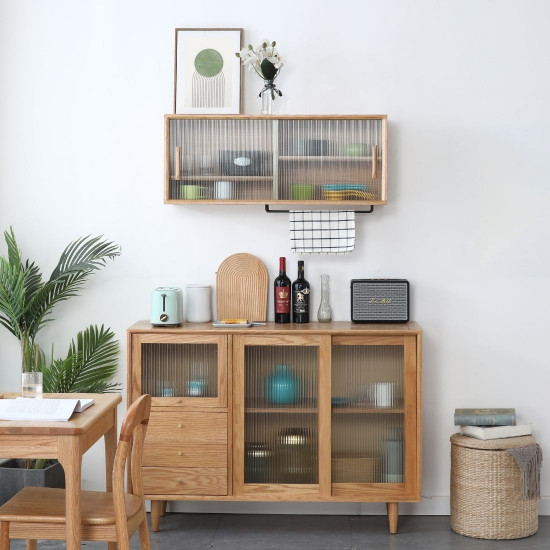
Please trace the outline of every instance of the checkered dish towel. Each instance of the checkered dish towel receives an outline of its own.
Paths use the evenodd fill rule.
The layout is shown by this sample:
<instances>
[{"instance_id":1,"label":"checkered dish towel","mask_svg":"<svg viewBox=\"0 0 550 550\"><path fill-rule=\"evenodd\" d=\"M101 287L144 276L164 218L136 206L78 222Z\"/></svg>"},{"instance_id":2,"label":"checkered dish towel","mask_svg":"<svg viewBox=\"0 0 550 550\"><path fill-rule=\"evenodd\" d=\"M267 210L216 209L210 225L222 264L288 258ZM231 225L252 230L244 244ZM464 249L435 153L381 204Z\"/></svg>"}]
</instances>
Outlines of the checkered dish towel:
<instances>
[{"instance_id":1,"label":"checkered dish towel","mask_svg":"<svg viewBox=\"0 0 550 550\"><path fill-rule=\"evenodd\" d=\"M335 210L319 211L306 210L308 211L290 211L290 237L292 251L297 254L348 254L353 251L355 244L355 211L339 211Z\"/></svg>"}]
</instances>

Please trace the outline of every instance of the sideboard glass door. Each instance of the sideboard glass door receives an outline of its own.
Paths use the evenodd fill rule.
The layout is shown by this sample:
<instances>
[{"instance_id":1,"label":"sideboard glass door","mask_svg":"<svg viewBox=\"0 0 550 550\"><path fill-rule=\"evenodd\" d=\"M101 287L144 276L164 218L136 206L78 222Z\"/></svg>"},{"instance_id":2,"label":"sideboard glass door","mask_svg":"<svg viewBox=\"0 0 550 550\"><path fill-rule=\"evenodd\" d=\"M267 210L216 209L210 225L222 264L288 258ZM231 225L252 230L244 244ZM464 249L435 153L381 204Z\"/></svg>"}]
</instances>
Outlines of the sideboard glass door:
<instances>
[{"instance_id":1,"label":"sideboard glass door","mask_svg":"<svg viewBox=\"0 0 550 550\"><path fill-rule=\"evenodd\" d=\"M318 337L306 336L280 338L276 336L256 338L252 336L234 338L234 349L238 358L235 364L234 415L242 419L242 431L236 434L236 448L234 454L234 471L238 473L233 489L248 494L289 493L299 495L319 495L319 422L320 354Z\"/></svg>"},{"instance_id":2,"label":"sideboard glass door","mask_svg":"<svg viewBox=\"0 0 550 550\"><path fill-rule=\"evenodd\" d=\"M331 460L332 494L337 495L339 491L349 491L356 484L358 490L365 490L369 484L383 484L387 489L400 493L411 490L417 478L412 457L416 447L416 405L415 360L416 347L414 337L333 337L331 390L332 394L331 436Z\"/></svg>"},{"instance_id":3,"label":"sideboard glass door","mask_svg":"<svg viewBox=\"0 0 550 550\"><path fill-rule=\"evenodd\" d=\"M227 341L225 336L205 335L190 336L186 335L162 336L144 335L133 339L134 353L139 354L140 373L133 373L137 379L135 386L136 396L147 393L153 397L153 406L216 407L225 407L227 403L226 388Z\"/></svg>"}]
</instances>

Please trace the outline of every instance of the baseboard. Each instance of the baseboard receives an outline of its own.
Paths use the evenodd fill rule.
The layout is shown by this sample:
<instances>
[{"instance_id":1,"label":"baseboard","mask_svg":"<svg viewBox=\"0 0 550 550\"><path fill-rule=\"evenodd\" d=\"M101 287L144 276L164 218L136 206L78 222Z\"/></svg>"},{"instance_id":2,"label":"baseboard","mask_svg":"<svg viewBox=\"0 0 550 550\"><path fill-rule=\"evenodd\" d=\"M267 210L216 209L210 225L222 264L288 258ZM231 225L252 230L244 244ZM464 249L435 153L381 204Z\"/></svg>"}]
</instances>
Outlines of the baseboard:
<instances>
[{"instance_id":1,"label":"baseboard","mask_svg":"<svg viewBox=\"0 0 550 550\"><path fill-rule=\"evenodd\" d=\"M269 503L251 502L175 501L169 501L167 511L183 513L212 513L235 514L285 514L338 515L386 515L385 503L292 503L276 502ZM424 497L420 503L399 503L399 515L450 515L450 500L448 496L437 496L435 497ZM550 497L543 497L539 503L539 515L550 515Z\"/></svg>"}]
</instances>

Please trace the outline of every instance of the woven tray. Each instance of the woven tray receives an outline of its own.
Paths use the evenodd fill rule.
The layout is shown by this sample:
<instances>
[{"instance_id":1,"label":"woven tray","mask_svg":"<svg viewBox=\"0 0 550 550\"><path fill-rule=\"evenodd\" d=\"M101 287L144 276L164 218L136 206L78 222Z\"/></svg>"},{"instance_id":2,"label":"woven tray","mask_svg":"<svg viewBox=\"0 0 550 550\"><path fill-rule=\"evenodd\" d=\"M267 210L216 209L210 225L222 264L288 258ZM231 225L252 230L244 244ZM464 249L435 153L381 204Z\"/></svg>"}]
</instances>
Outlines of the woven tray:
<instances>
[{"instance_id":1,"label":"woven tray","mask_svg":"<svg viewBox=\"0 0 550 550\"><path fill-rule=\"evenodd\" d=\"M349 453L348 455L340 453L332 457L332 479L333 483L374 483L380 481L380 458L358 453Z\"/></svg>"},{"instance_id":2,"label":"woven tray","mask_svg":"<svg viewBox=\"0 0 550 550\"><path fill-rule=\"evenodd\" d=\"M514 459L504 449L529 446L536 443L535 438L530 436L485 441L456 434L451 437L451 529L460 534L481 539L515 539L530 536L538 531L538 499L521 500L521 474Z\"/></svg>"}]
</instances>

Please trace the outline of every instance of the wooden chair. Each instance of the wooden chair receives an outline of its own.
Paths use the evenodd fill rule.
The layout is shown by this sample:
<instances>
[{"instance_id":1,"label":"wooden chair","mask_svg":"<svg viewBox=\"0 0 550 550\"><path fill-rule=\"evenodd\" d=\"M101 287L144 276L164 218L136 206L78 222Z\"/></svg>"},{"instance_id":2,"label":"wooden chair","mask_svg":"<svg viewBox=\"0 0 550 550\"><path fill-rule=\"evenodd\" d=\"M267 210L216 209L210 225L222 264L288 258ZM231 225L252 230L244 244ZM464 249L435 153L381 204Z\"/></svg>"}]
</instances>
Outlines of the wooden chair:
<instances>
[{"instance_id":1,"label":"wooden chair","mask_svg":"<svg viewBox=\"0 0 550 550\"><path fill-rule=\"evenodd\" d=\"M88 541L104 541L116 543L121 550L130 550L130 538L139 528L140 546L142 550L150 550L150 544L146 516L141 475L141 458L147 425L150 413L151 399L150 395L143 395L130 406L124 419L116 452L113 470L113 492L81 491L81 539ZM66 540L65 509L65 490L39 487L26 487L0 508L0 550L10 550L10 539L27 539L27 550L37 550L37 539ZM131 448L132 450L131 460L132 494L124 493L124 469Z\"/></svg>"}]
</instances>

